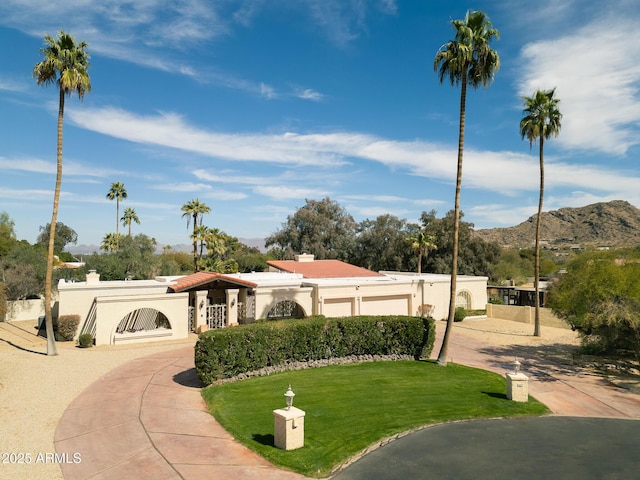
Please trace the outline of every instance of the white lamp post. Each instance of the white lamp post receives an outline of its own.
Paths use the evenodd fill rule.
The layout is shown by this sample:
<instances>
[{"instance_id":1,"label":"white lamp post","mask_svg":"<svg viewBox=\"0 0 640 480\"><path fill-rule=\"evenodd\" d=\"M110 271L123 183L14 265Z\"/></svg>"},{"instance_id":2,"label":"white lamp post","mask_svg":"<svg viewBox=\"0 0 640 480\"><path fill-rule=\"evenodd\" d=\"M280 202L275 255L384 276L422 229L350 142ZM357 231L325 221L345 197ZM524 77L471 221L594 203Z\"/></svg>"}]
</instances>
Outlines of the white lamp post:
<instances>
[{"instance_id":1,"label":"white lamp post","mask_svg":"<svg viewBox=\"0 0 640 480\"><path fill-rule=\"evenodd\" d=\"M514 373L517 375L519 372L521 364L516 357L514 363L513 361L514 369Z\"/></svg>"},{"instance_id":2,"label":"white lamp post","mask_svg":"<svg viewBox=\"0 0 640 480\"><path fill-rule=\"evenodd\" d=\"M295 395L295 394L292 390L290 384L288 388L288 389L284 395L286 400L287 410L290 410L293 404L293 399Z\"/></svg>"}]
</instances>

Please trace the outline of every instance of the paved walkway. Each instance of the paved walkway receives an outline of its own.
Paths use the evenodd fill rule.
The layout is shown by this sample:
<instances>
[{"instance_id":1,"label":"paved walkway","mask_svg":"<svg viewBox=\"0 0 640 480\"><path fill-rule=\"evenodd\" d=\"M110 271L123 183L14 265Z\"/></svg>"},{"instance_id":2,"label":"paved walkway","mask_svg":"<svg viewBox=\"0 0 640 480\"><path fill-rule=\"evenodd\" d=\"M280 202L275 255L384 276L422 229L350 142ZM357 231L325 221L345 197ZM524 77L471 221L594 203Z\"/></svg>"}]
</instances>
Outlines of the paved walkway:
<instances>
[{"instance_id":1,"label":"paved walkway","mask_svg":"<svg viewBox=\"0 0 640 480\"><path fill-rule=\"evenodd\" d=\"M193 348L189 347L162 353L134 360L112 371L94 383L71 403L58 424L55 436L56 452L69 455L70 462L61 465L65 479L197 479L206 478L261 479L303 479L298 475L277 469L261 457L236 442L206 411L206 406L200 395L201 385L194 372ZM544 347L529 349L522 347L496 347L456 333L451 336L450 357L454 362L486 369L502 374L510 371L516 354L522 363L522 372L530 376L529 393L549 407L555 415L590 417L627 418L640 418L640 395L610 385L603 379L561 364L542 356ZM436 347L440 346L442 329L439 325ZM81 462L73 463L73 453L80 453ZM455 445L448 451L457 458L459 453Z\"/></svg>"}]
</instances>

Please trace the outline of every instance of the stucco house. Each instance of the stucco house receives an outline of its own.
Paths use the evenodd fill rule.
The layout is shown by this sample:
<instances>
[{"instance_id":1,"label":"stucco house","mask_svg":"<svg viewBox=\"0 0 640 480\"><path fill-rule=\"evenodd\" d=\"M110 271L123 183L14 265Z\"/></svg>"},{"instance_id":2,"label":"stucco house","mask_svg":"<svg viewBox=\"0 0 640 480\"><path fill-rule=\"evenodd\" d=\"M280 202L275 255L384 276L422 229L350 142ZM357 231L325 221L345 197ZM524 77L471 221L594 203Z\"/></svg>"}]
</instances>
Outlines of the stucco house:
<instances>
[{"instance_id":1,"label":"stucco house","mask_svg":"<svg viewBox=\"0 0 640 480\"><path fill-rule=\"evenodd\" d=\"M240 323L249 323L261 318L300 318L320 314L330 317L362 315L430 315L438 319L447 317L449 301L450 276L401 272L375 272L336 260L315 260L313 255L304 254L289 261L270 261L268 272L225 274L201 272L181 277L161 277L146 281L100 282L96 271L87 275L87 282L68 283L63 281L59 284L60 314L73 313L80 314L82 319L79 333L89 332L95 334L96 345L186 337L188 332L230 326ZM487 277L458 276L456 304L469 309L485 309Z\"/></svg>"}]
</instances>

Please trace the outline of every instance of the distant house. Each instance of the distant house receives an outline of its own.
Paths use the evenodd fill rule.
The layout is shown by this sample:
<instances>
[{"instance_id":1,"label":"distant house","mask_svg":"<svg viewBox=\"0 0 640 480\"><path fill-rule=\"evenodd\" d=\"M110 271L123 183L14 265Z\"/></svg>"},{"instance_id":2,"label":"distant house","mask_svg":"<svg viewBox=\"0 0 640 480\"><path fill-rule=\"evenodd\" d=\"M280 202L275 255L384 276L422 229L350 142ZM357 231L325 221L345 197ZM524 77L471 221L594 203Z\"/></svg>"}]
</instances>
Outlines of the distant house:
<instances>
[{"instance_id":1,"label":"distant house","mask_svg":"<svg viewBox=\"0 0 640 480\"><path fill-rule=\"evenodd\" d=\"M97 344L104 344L186 337L188 332L252 322L258 319L302 318L313 315L336 317L363 315L429 315L435 318L446 318L449 304L450 276L401 272L376 272L336 260L315 260L313 255L299 255L291 261L268 261L269 271L231 274L200 272L185 276L142 281L100 282L94 272L87 276L87 282L68 283L63 281L59 284L60 300L60 314L79 313L84 320L79 332L94 332ZM484 309L486 305L487 277L457 276L456 304L469 309Z\"/></svg>"}]
</instances>

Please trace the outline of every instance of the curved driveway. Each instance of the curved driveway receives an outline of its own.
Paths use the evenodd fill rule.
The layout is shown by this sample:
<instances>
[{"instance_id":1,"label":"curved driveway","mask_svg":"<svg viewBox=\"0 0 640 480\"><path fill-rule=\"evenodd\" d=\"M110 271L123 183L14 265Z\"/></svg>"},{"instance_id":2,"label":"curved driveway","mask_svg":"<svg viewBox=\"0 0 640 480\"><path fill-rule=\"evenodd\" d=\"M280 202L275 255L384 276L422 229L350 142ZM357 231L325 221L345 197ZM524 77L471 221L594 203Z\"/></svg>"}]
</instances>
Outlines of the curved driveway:
<instances>
[{"instance_id":1,"label":"curved driveway","mask_svg":"<svg viewBox=\"0 0 640 480\"><path fill-rule=\"evenodd\" d=\"M530 377L529 393L547 405L555 415L539 418L465 422L433 426L406 436L368 454L336 475L335 479L444 478L633 478L640 469L640 462L637 458L637 440L640 436L640 422L626 419L640 419L640 396L610 385L599 377L553 361L539 347L532 349L521 347L496 347L456 333L451 336L450 355L453 361L503 374L510 371L515 355L522 361L522 371ZM194 479L209 478L258 479L300 479L304 477L278 469L234 440L207 412L193 368L193 350L191 346L134 360L112 371L94 383L69 405L56 429L55 446L58 454L80 454L81 462L61 464L65 479ZM436 344L440 343L441 327Z\"/></svg>"}]
</instances>

